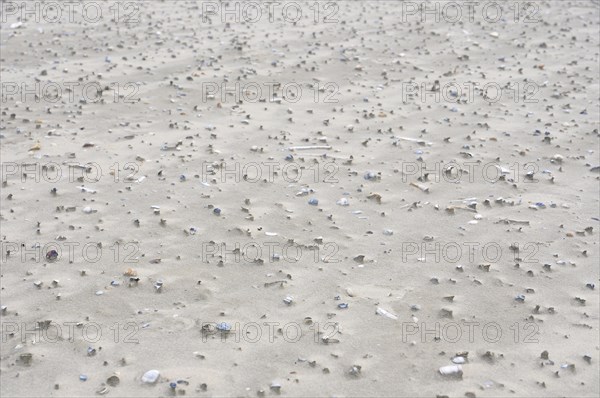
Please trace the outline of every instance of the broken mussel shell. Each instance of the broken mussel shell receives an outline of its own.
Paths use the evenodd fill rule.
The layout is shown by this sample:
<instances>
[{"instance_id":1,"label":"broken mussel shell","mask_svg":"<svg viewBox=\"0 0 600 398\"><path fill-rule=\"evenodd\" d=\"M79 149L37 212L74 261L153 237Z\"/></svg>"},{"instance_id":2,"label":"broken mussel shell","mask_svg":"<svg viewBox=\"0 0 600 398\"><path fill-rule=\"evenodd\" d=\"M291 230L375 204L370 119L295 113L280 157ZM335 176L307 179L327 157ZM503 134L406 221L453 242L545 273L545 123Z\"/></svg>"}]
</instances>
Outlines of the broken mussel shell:
<instances>
[{"instance_id":1,"label":"broken mussel shell","mask_svg":"<svg viewBox=\"0 0 600 398\"><path fill-rule=\"evenodd\" d=\"M232 329L232 325L226 322L221 322L219 323L204 323L201 327L201 332L204 334L214 334L218 332L225 333L229 333Z\"/></svg>"}]
</instances>

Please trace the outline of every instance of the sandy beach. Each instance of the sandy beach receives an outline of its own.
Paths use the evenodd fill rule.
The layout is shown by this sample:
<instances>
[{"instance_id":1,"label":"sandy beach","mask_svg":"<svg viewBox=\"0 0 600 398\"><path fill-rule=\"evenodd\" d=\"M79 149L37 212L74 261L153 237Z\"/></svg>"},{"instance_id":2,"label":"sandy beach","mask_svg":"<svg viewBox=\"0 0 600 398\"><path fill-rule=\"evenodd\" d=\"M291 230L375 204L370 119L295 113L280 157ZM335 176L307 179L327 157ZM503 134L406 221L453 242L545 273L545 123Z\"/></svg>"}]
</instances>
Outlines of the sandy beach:
<instances>
[{"instance_id":1,"label":"sandy beach","mask_svg":"<svg viewBox=\"0 0 600 398\"><path fill-rule=\"evenodd\" d=\"M109 1L61 1L1 2L0 27L1 282L0 396L5 397L262 397L596 397L600 394L599 251L600 208L599 85L600 4L596 1L469 2L333 1Z\"/></svg>"}]
</instances>

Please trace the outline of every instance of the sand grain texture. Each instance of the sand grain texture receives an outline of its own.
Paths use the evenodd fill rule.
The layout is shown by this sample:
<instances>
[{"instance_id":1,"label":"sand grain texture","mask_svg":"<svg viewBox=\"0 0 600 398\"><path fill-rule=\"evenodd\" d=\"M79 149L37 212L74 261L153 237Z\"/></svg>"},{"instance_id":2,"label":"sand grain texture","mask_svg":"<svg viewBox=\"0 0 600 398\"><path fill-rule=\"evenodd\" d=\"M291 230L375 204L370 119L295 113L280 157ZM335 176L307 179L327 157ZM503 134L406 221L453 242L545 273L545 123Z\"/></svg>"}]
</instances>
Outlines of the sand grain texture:
<instances>
[{"instance_id":1,"label":"sand grain texture","mask_svg":"<svg viewBox=\"0 0 600 398\"><path fill-rule=\"evenodd\" d=\"M202 1L151 1L140 3L139 23L114 23L105 1L100 22L22 20L11 14L1 25L2 135L1 267L2 335L0 375L2 396L93 396L108 391L108 396L141 397L181 394L200 397L249 396L328 397L465 396L595 396L599 395L598 239L599 5L592 1L538 1L537 23L518 22L509 14L495 24L482 19L479 7L473 22L451 23L403 16L399 1L339 1L334 23L315 22L306 3L303 17L294 25L275 12L273 23L265 15L256 23L202 19ZM64 90L58 101L7 93L7 81L33 88L37 80L44 87L55 81ZM83 100L80 87L70 100L65 81L107 85L101 101ZM418 91L408 96L408 87L434 87L436 79L447 92L439 101ZM444 376L437 370L463 354L462 378ZM270 83L297 83L303 91L299 98ZM490 83L505 88L496 102L481 88ZM201 327L223 322L236 328L227 334ZM149 369L161 372L157 383L143 384L141 378ZM55 262L44 258L52 242L62 248ZM231 92L210 97L206 89L225 84ZM85 175L68 164L97 165ZM240 103L235 101L236 82L245 87ZM452 94L451 81L462 88L458 101ZM258 86L265 102L252 100ZM116 373L119 385L104 384ZM77 245L70 260L67 244Z\"/></svg>"}]
</instances>

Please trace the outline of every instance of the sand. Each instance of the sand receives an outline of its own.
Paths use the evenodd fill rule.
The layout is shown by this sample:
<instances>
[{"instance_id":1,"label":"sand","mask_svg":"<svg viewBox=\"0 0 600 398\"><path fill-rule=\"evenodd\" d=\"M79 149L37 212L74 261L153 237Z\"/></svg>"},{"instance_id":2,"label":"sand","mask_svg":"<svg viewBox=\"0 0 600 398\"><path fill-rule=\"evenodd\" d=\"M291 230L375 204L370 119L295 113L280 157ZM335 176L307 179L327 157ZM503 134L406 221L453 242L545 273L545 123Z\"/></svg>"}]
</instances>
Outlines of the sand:
<instances>
[{"instance_id":1,"label":"sand","mask_svg":"<svg viewBox=\"0 0 600 398\"><path fill-rule=\"evenodd\" d=\"M427 2L432 13L420 14L417 3L350 1L261 5L262 15L250 14L258 3L171 1L77 3L55 21L48 2L30 2L29 15L2 2L1 49L2 262L1 267L2 336L0 374L2 396L153 396L236 397L248 396L329 397L466 396L470 397L599 396L599 168L599 4L592 1L536 1L515 14L515 2L504 3L499 16L486 1L471 10L462 2L459 19L447 3Z\"/></svg>"}]
</instances>

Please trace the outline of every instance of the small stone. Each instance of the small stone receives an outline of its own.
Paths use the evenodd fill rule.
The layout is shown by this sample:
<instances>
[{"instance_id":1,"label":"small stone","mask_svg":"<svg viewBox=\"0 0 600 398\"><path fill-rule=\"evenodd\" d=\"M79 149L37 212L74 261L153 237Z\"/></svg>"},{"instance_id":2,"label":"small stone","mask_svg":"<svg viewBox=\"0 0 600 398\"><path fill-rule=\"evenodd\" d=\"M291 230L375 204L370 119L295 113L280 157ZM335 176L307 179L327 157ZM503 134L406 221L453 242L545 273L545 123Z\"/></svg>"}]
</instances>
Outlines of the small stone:
<instances>
[{"instance_id":1,"label":"small stone","mask_svg":"<svg viewBox=\"0 0 600 398\"><path fill-rule=\"evenodd\" d=\"M31 364L33 358L33 354L29 353L22 353L24 354L20 354L19 358L22 364L26 366L32 365Z\"/></svg>"},{"instance_id":2,"label":"small stone","mask_svg":"<svg viewBox=\"0 0 600 398\"><path fill-rule=\"evenodd\" d=\"M463 374L462 366L460 365L447 365L449 366L444 366L439 368L439 372L444 376L448 376L457 377L461 378Z\"/></svg>"},{"instance_id":3,"label":"small stone","mask_svg":"<svg viewBox=\"0 0 600 398\"><path fill-rule=\"evenodd\" d=\"M590 355L584 355L583 358L588 364L591 364L591 361L592 359Z\"/></svg>"},{"instance_id":4,"label":"small stone","mask_svg":"<svg viewBox=\"0 0 600 398\"><path fill-rule=\"evenodd\" d=\"M225 322L222 322L216 325L216 329L224 333L231 331L232 327L229 323Z\"/></svg>"},{"instance_id":5,"label":"small stone","mask_svg":"<svg viewBox=\"0 0 600 398\"><path fill-rule=\"evenodd\" d=\"M337 205L344 206L349 206L349 202L347 198L340 198L336 203Z\"/></svg>"},{"instance_id":6,"label":"small stone","mask_svg":"<svg viewBox=\"0 0 600 398\"><path fill-rule=\"evenodd\" d=\"M113 387L117 386L120 382L120 380L118 376L114 375L108 378L106 382L108 385Z\"/></svg>"},{"instance_id":7,"label":"small stone","mask_svg":"<svg viewBox=\"0 0 600 398\"><path fill-rule=\"evenodd\" d=\"M349 373L350 375L354 377L358 377L361 373L361 369L363 368L359 365L354 365L350 368Z\"/></svg>"},{"instance_id":8,"label":"small stone","mask_svg":"<svg viewBox=\"0 0 600 398\"><path fill-rule=\"evenodd\" d=\"M282 387L280 383L276 382L274 382L270 385L270 389L275 392L279 394Z\"/></svg>"},{"instance_id":9,"label":"small stone","mask_svg":"<svg viewBox=\"0 0 600 398\"><path fill-rule=\"evenodd\" d=\"M156 383L161 373L157 370L150 370L146 372L145 372L141 379L142 382L148 384L152 384Z\"/></svg>"}]
</instances>

